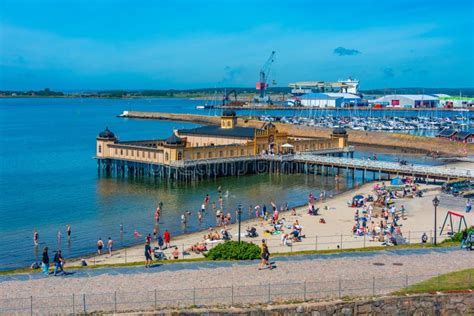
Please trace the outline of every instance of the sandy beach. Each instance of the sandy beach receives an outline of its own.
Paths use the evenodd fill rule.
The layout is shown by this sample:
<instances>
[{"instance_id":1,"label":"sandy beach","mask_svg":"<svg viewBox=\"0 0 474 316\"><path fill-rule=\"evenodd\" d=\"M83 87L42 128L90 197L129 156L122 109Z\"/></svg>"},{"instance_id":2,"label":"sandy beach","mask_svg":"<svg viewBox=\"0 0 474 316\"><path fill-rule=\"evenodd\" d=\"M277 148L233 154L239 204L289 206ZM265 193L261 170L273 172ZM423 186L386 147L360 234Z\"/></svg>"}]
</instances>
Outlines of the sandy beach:
<instances>
[{"instance_id":1,"label":"sandy beach","mask_svg":"<svg viewBox=\"0 0 474 316\"><path fill-rule=\"evenodd\" d=\"M255 218L242 222L241 227L242 240L260 243L262 237L266 239L272 253L308 250L320 250L342 248L356 248L372 246L380 246L382 242L372 241L367 237L353 235L351 230L354 223L354 214L355 208L347 206L353 196L373 194L373 186L383 182L372 182L333 197L328 197L322 201L317 201L315 205L319 210L319 216L312 216L307 213L308 206L303 206L296 209L296 216L292 216L290 211L281 213L279 217L285 220L285 230L289 232L286 226L292 224L297 220L303 228L302 234L306 236L301 242L293 242L290 246L282 244L281 235L270 235L264 232L271 229L271 224ZM411 243L419 243L424 232L428 235L430 242L433 235L434 225L434 214L432 199L438 195L441 201L437 214L438 242L447 237L445 232L439 237L440 230L448 210L465 215L464 205L465 201L460 198L455 198L441 192L441 186L429 185L420 185L419 189L428 190L422 197L411 197L396 199L395 204L398 210L402 204L407 209L407 216L405 220L400 220L401 228L404 237ZM144 260L144 244L138 245L117 250L110 256L106 254L85 258L89 265L136 262ZM203 240L203 236L208 231L203 231L177 236L171 236L171 248L178 247L180 258L189 259L203 256L186 250L191 246ZM255 238L243 237L246 227L256 227L259 236ZM233 240L237 240L239 226L235 223L228 226ZM474 167L472 163L463 162L455 165L447 165L447 168L459 167L466 168ZM469 214L466 218L468 227L474 224L473 217ZM80 265L80 260L76 259L68 262L67 266ZM222 241L207 243L208 250ZM171 260L171 249L165 249L164 254ZM215 216L210 206L206 216ZM455 219L453 225L456 229L459 220ZM323 217L326 223L319 223ZM376 224L381 220L376 218L374 220ZM151 246L157 246L156 239ZM190 220L196 220L195 216L191 216ZM218 232L222 227L214 227ZM162 233L166 227L160 227ZM386 186L390 183L385 181ZM305 204L307 200L300 203ZM249 212L245 208L244 212Z\"/></svg>"}]
</instances>

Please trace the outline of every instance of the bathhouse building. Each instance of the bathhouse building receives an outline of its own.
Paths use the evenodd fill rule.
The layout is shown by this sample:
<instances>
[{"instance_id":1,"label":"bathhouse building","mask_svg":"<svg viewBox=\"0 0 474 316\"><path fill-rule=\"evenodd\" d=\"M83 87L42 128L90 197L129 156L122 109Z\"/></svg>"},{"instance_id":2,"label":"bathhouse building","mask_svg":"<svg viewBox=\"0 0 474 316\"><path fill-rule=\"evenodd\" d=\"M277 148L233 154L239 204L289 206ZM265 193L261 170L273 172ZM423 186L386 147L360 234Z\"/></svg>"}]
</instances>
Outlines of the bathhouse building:
<instances>
[{"instance_id":1,"label":"bathhouse building","mask_svg":"<svg viewBox=\"0 0 474 316\"><path fill-rule=\"evenodd\" d=\"M265 123L259 128L237 126L238 119L235 112L226 110L222 114L219 126L204 126L187 129L174 130L168 138L157 140L142 140L122 141L111 131L107 128L96 137L96 158L102 161L107 160L115 160L164 165L172 165L177 161L192 161L208 159L240 157L247 156L256 156L262 154L282 154L292 152L313 152L342 151L348 147L347 141L348 135L344 129L337 128L326 138L302 137L295 137L281 131L272 123Z\"/></svg>"}]
</instances>

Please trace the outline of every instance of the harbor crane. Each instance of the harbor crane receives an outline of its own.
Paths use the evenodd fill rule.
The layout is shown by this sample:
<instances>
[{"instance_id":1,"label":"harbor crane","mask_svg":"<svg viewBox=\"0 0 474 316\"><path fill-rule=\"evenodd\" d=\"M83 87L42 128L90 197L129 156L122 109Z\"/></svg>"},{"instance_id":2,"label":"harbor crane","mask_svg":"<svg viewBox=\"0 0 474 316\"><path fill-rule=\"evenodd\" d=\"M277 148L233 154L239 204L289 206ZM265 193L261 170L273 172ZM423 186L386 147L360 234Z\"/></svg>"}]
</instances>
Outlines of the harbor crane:
<instances>
[{"instance_id":1,"label":"harbor crane","mask_svg":"<svg viewBox=\"0 0 474 316\"><path fill-rule=\"evenodd\" d=\"M275 51L272 51L272 53L263 66L260 71L259 78L259 82L256 83L256 88L259 92L259 94L254 98L254 102L261 103L266 103L271 104L271 100L269 96L265 93L267 86L268 88L268 84L267 82L269 78L271 67L274 61Z\"/></svg>"}]
</instances>

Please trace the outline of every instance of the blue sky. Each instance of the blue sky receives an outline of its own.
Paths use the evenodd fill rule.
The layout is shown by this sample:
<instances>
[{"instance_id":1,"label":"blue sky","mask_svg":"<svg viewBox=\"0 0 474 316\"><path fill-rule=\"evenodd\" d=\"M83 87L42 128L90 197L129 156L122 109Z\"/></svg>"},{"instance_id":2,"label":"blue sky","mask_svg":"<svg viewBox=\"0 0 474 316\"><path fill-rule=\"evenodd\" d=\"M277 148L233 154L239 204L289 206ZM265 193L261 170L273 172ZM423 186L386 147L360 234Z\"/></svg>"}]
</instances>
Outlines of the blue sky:
<instances>
[{"instance_id":1,"label":"blue sky","mask_svg":"<svg viewBox=\"0 0 474 316\"><path fill-rule=\"evenodd\" d=\"M293 81L333 81L351 76L360 79L362 88L411 87L474 87L474 0L436 1L399 0L395 1L347 0L331 1L259 1L184 1L62 0L0 0L0 89L40 89L47 87L56 90L167 88L191 88L229 86L254 86L260 69L272 51L277 51L271 77L282 87Z\"/></svg>"}]
</instances>

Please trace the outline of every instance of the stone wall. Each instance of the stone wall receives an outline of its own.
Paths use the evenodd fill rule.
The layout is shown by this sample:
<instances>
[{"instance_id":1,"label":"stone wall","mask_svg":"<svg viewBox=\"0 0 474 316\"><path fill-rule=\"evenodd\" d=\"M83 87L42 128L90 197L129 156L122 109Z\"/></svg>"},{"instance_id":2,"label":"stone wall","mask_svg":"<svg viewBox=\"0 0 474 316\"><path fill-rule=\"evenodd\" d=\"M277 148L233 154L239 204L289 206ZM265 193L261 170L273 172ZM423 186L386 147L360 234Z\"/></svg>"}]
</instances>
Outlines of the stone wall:
<instances>
[{"instance_id":1,"label":"stone wall","mask_svg":"<svg viewBox=\"0 0 474 316\"><path fill-rule=\"evenodd\" d=\"M469 292L465 293L435 294L424 294L405 296L392 296L369 299L362 299L350 301L345 301L339 300L328 302L295 304L287 305L273 305L244 308L235 308L237 307L214 309L171 310L158 312L138 313L137 315L210 315L214 316L225 315L234 315L265 316L274 315L278 316L307 315L315 316L344 315L445 315L470 315L474 314L474 293Z\"/></svg>"}]
</instances>

